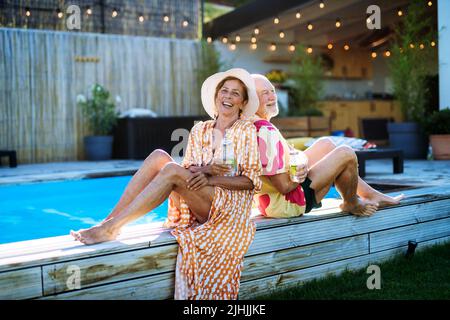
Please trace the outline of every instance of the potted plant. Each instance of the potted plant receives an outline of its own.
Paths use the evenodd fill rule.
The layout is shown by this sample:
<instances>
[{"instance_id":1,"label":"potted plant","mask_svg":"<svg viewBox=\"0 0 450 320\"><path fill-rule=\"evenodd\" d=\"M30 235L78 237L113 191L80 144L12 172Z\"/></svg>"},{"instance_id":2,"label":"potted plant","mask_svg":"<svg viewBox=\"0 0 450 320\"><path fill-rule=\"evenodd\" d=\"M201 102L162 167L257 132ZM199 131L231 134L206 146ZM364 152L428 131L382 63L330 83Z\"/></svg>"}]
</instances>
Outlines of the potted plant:
<instances>
[{"instance_id":1,"label":"potted plant","mask_svg":"<svg viewBox=\"0 0 450 320\"><path fill-rule=\"evenodd\" d=\"M273 120L274 124L278 127L285 137L306 136L318 136L330 134L330 117L324 117L322 112L318 107L318 102L322 93L324 71L321 58L307 53L305 48L300 46L292 61L288 75L288 79L285 83L289 90L289 106L286 118L277 118Z\"/></svg>"},{"instance_id":2,"label":"potted plant","mask_svg":"<svg viewBox=\"0 0 450 320\"><path fill-rule=\"evenodd\" d=\"M428 117L426 121L426 130L429 135L433 154L433 159L440 160L450 160L450 109L443 109L435 112Z\"/></svg>"},{"instance_id":3,"label":"potted plant","mask_svg":"<svg viewBox=\"0 0 450 320\"><path fill-rule=\"evenodd\" d=\"M435 36L432 21L421 1L415 0L410 4L401 24L395 29L395 42L391 48L392 54L388 64L393 85L394 95L400 103L405 122L401 123L388 123L389 138L391 147L403 149L405 158L425 158L427 149L427 139L423 129L422 121L425 117L428 94L428 87L426 83L426 77L436 71L436 50L430 46Z\"/></svg>"},{"instance_id":4,"label":"potted plant","mask_svg":"<svg viewBox=\"0 0 450 320\"><path fill-rule=\"evenodd\" d=\"M105 88L98 84L95 84L92 88L92 97L87 99L82 95L77 96L77 104L81 107L88 124L90 132L94 135L84 137L84 141L85 153L88 160L106 160L111 159L112 153L113 137L111 133L112 129L117 122L118 114L115 110L115 105L110 98L110 94Z\"/></svg>"}]
</instances>

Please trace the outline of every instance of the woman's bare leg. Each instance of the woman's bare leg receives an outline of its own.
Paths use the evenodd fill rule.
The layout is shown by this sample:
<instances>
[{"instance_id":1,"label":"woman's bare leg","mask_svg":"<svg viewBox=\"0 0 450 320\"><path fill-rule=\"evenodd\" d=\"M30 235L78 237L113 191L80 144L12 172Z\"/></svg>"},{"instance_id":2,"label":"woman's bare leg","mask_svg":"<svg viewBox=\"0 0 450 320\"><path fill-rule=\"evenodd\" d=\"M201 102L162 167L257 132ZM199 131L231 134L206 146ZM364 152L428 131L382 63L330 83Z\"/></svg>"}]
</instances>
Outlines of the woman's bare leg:
<instances>
[{"instance_id":1,"label":"woman's bare leg","mask_svg":"<svg viewBox=\"0 0 450 320\"><path fill-rule=\"evenodd\" d=\"M403 194L393 197L386 195L376 190L369 185L362 179L358 175L357 195L364 199L369 201L378 203L379 207L398 204L404 197ZM336 148L336 146L331 139L327 138L319 138L315 143L305 150L305 153L308 158L308 162L310 167L314 166L320 160Z\"/></svg>"},{"instance_id":2,"label":"woman's bare leg","mask_svg":"<svg viewBox=\"0 0 450 320\"><path fill-rule=\"evenodd\" d=\"M133 176L115 207L111 212L104 220L108 220L113 217L114 217L127 207L153 179L157 174L168 162L172 162L174 161L168 153L161 149L157 149L152 152L144 161L140 168Z\"/></svg>"},{"instance_id":3,"label":"woman's bare leg","mask_svg":"<svg viewBox=\"0 0 450 320\"><path fill-rule=\"evenodd\" d=\"M342 210L357 215L371 215L377 210L378 204L358 197L357 192L358 181L357 162L356 155L352 149L346 146L342 146L336 148L311 167L308 176L311 180L311 188L315 190L316 201L320 202L328 192L333 182L343 199Z\"/></svg>"},{"instance_id":4,"label":"woman's bare leg","mask_svg":"<svg viewBox=\"0 0 450 320\"><path fill-rule=\"evenodd\" d=\"M169 197L173 190L182 197L187 203L189 207L200 223L206 222L209 217L209 213L214 195L214 188L210 186L206 186L196 191L188 190L186 181L193 175L190 171L173 162L166 164L156 176L138 195L133 201L115 216L99 225L95 226L91 228L71 233L76 239L86 244L92 244L107 241L114 240L117 236L121 228L128 223L137 219L158 206Z\"/></svg>"}]
</instances>

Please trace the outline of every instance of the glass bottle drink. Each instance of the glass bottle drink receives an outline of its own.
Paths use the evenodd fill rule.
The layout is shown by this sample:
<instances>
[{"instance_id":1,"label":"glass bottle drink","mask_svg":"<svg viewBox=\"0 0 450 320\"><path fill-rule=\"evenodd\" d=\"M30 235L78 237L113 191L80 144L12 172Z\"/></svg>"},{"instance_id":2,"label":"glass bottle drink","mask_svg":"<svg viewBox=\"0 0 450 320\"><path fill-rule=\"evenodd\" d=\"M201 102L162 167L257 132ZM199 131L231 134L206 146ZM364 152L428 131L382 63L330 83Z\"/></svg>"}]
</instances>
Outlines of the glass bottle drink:
<instances>
[{"instance_id":1,"label":"glass bottle drink","mask_svg":"<svg viewBox=\"0 0 450 320\"><path fill-rule=\"evenodd\" d=\"M297 171L299 166L304 166L306 167L308 163L308 160L304 153L293 148L291 148L290 153L290 179L294 182L300 183L300 182L297 176Z\"/></svg>"},{"instance_id":2,"label":"glass bottle drink","mask_svg":"<svg viewBox=\"0 0 450 320\"><path fill-rule=\"evenodd\" d=\"M222 142L222 163L227 165L231 168L228 174L225 175L229 176L235 176L237 171L237 164L234 152L234 147L232 139L228 136L228 133L226 129L225 131L225 135Z\"/></svg>"}]
</instances>

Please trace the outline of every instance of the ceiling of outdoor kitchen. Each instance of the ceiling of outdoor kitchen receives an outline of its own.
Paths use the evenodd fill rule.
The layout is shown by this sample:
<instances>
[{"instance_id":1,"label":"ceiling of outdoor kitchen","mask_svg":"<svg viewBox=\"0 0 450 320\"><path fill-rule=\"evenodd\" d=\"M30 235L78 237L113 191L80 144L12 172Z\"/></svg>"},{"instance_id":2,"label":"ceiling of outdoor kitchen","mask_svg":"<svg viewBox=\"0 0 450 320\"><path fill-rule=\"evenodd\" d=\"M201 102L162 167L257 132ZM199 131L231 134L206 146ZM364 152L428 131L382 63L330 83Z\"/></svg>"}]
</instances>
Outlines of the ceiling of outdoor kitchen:
<instances>
[{"instance_id":1,"label":"ceiling of outdoor kitchen","mask_svg":"<svg viewBox=\"0 0 450 320\"><path fill-rule=\"evenodd\" d=\"M378 46L389 38L389 27L400 18L396 13L399 8L405 9L408 0L393 1L389 0L330 0L324 1L325 5L324 9L319 8L320 1L313 1L304 6L291 9L278 15L280 21L278 25L273 23L274 16L232 33L227 36L233 41L235 35L239 34L242 42L250 43L254 28L258 26L261 32L257 36L257 43L275 43L280 46L292 43L296 44L300 43L306 46L325 46L329 43L337 44L342 43L347 43L351 46L357 46L369 48L373 46ZM377 4L381 10L381 24L382 30L369 30L366 25L367 16L366 12L368 5ZM339 29L335 25L336 19L340 19L342 25ZM310 21L313 25L313 30L309 31L306 27ZM278 36L281 30L286 34L283 40ZM296 18L296 12L301 12L301 19Z\"/></svg>"}]
</instances>

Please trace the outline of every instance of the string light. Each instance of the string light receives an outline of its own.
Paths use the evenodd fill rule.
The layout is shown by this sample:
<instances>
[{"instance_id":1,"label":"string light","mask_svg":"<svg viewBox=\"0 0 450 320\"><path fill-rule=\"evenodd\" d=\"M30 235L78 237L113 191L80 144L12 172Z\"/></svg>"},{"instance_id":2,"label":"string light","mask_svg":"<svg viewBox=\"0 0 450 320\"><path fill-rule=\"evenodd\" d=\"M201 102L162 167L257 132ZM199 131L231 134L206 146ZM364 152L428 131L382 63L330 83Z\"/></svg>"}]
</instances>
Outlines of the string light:
<instances>
[{"instance_id":1,"label":"string light","mask_svg":"<svg viewBox=\"0 0 450 320\"><path fill-rule=\"evenodd\" d=\"M283 39L285 37L285 33L281 30L279 33L279 37Z\"/></svg>"},{"instance_id":2,"label":"string light","mask_svg":"<svg viewBox=\"0 0 450 320\"><path fill-rule=\"evenodd\" d=\"M256 50L257 48L257 44L256 43L252 43L250 47L251 47L252 50Z\"/></svg>"},{"instance_id":3,"label":"string light","mask_svg":"<svg viewBox=\"0 0 450 320\"><path fill-rule=\"evenodd\" d=\"M345 44L344 46L344 50L348 51L350 48L348 44Z\"/></svg>"},{"instance_id":4,"label":"string light","mask_svg":"<svg viewBox=\"0 0 450 320\"><path fill-rule=\"evenodd\" d=\"M240 42L241 38L239 34L238 33L235 37L235 41L238 42Z\"/></svg>"},{"instance_id":5,"label":"string light","mask_svg":"<svg viewBox=\"0 0 450 320\"><path fill-rule=\"evenodd\" d=\"M428 5L430 8L433 4L432 1L428 1Z\"/></svg>"},{"instance_id":6,"label":"string light","mask_svg":"<svg viewBox=\"0 0 450 320\"><path fill-rule=\"evenodd\" d=\"M138 19L140 23L144 22L144 17L142 14L138 17L140 18Z\"/></svg>"},{"instance_id":7,"label":"string light","mask_svg":"<svg viewBox=\"0 0 450 320\"><path fill-rule=\"evenodd\" d=\"M163 21L166 22L166 23L170 21L170 18L166 13L163 17Z\"/></svg>"},{"instance_id":8,"label":"string light","mask_svg":"<svg viewBox=\"0 0 450 320\"><path fill-rule=\"evenodd\" d=\"M222 39L222 43L226 44L228 42L228 38L227 37L223 37Z\"/></svg>"},{"instance_id":9,"label":"string light","mask_svg":"<svg viewBox=\"0 0 450 320\"><path fill-rule=\"evenodd\" d=\"M386 50L384 54L386 58L387 57L390 57L391 53L389 50Z\"/></svg>"},{"instance_id":10,"label":"string light","mask_svg":"<svg viewBox=\"0 0 450 320\"><path fill-rule=\"evenodd\" d=\"M236 49L236 44L233 42L232 41L229 47L229 48L231 51L235 51Z\"/></svg>"},{"instance_id":11,"label":"string light","mask_svg":"<svg viewBox=\"0 0 450 320\"><path fill-rule=\"evenodd\" d=\"M429 44L433 47L435 47L436 43L433 41Z\"/></svg>"},{"instance_id":12,"label":"string light","mask_svg":"<svg viewBox=\"0 0 450 320\"><path fill-rule=\"evenodd\" d=\"M258 35L260 31L258 27L255 27L254 30L254 34L257 35Z\"/></svg>"},{"instance_id":13,"label":"string light","mask_svg":"<svg viewBox=\"0 0 450 320\"><path fill-rule=\"evenodd\" d=\"M182 22L182 26L185 28L188 27L189 23L187 19L186 19Z\"/></svg>"},{"instance_id":14,"label":"string light","mask_svg":"<svg viewBox=\"0 0 450 320\"><path fill-rule=\"evenodd\" d=\"M279 24L280 20L278 17L275 17L274 20L274 24Z\"/></svg>"},{"instance_id":15,"label":"string light","mask_svg":"<svg viewBox=\"0 0 450 320\"><path fill-rule=\"evenodd\" d=\"M371 56L374 60L377 56L377 54L374 50L371 54Z\"/></svg>"},{"instance_id":16,"label":"string light","mask_svg":"<svg viewBox=\"0 0 450 320\"><path fill-rule=\"evenodd\" d=\"M314 51L313 50L311 46L310 45L307 49L307 53L310 54Z\"/></svg>"},{"instance_id":17,"label":"string light","mask_svg":"<svg viewBox=\"0 0 450 320\"><path fill-rule=\"evenodd\" d=\"M296 16L296 19L300 19L301 17L301 13L299 12L297 12L295 16Z\"/></svg>"},{"instance_id":18,"label":"string light","mask_svg":"<svg viewBox=\"0 0 450 320\"><path fill-rule=\"evenodd\" d=\"M409 44L411 45L409 45L411 49L414 49L415 47L416 46L412 43Z\"/></svg>"},{"instance_id":19,"label":"string light","mask_svg":"<svg viewBox=\"0 0 450 320\"><path fill-rule=\"evenodd\" d=\"M255 36L252 36L251 38L251 42L254 43L256 43L257 40Z\"/></svg>"},{"instance_id":20,"label":"string light","mask_svg":"<svg viewBox=\"0 0 450 320\"><path fill-rule=\"evenodd\" d=\"M112 12L112 18L114 18L118 15L118 11L114 8Z\"/></svg>"},{"instance_id":21,"label":"string light","mask_svg":"<svg viewBox=\"0 0 450 320\"><path fill-rule=\"evenodd\" d=\"M59 9L57 9L57 16L59 19L63 18L63 12Z\"/></svg>"},{"instance_id":22,"label":"string light","mask_svg":"<svg viewBox=\"0 0 450 320\"><path fill-rule=\"evenodd\" d=\"M341 27L342 23L341 23L340 19L336 19L336 21L335 25L337 28Z\"/></svg>"},{"instance_id":23,"label":"string light","mask_svg":"<svg viewBox=\"0 0 450 320\"><path fill-rule=\"evenodd\" d=\"M403 16L403 11L400 9L398 9L397 13L399 17L402 16Z\"/></svg>"},{"instance_id":24,"label":"string light","mask_svg":"<svg viewBox=\"0 0 450 320\"><path fill-rule=\"evenodd\" d=\"M308 22L307 29L311 31L313 28L313 26L311 22Z\"/></svg>"},{"instance_id":25,"label":"string light","mask_svg":"<svg viewBox=\"0 0 450 320\"><path fill-rule=\"evenodd\" d=\"M26 8L26 10L25 14L27 17L31 16L31 12L29 8Z\"/></svg>"},{"instance_id":26,"label":"string light","mask_svg":"<svg viewBox=\"0 0 450 320\"><path fill-rule=\"evenodd\" d=\"M275 51L276 49L276 44L274 43L272 43L269 48L271 52L272 51Z\"/></svg>"},{"instance_id":27,"label":"string light","mask_svg":"<svg viewBox=\"0 0 450 320\"><path fill-rule=\"evenodd\" d=\"M332 43L328 43L327 47L330 51L333 47L333 44Z\"/></svg>"},{"instance_id":28,"label":"string light","mask_svg":"<svg viewBox=\"0 0 450 320\"><path fill-rule=\"evenodd\" d=\"M322 10L325 6L324 2L322 0L319 5L319 6Z\"/></svg>"},{"instance_id":29,"label":"string light","mask_svg":"<svg viewBox=\"0 0 450 320\"><path fill-rule=\"evenodd\" d=\"M290 52L294 52L295 50L295 45L291 43L290 42L288 49Z\"/></svg>"},{"instance_id":30,"label":"string light","mask_svg":"<svg viewBox=\"0 0 450 320\"><path fill-rule=\"evenodd\" d=\"M211 36L207 37L207 43L211 43L212 42L212 38L210 37Z\"/></svg>"},{"instance_id":31,"label":"string light","mask_svg":"<svg viewBox=\"0 0 450 320\"><path fill-rule=\"evenodd\" d=\"M86 10L87 15L92 15L92 9L88 6Z\"/></svg>"},{"instance_id":32,"label":"string light","mask_svg":"<svg viewBox=\"0 0 450 320\"><path fill-rule=\"evenodd\" d=\"M419 47L422 51L424 48L424 44L421 43L419 46Z\"/></svg>"}]
</instances>

